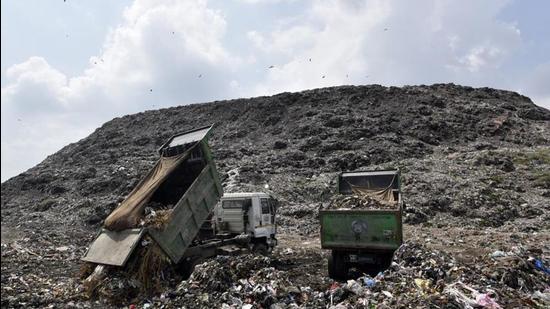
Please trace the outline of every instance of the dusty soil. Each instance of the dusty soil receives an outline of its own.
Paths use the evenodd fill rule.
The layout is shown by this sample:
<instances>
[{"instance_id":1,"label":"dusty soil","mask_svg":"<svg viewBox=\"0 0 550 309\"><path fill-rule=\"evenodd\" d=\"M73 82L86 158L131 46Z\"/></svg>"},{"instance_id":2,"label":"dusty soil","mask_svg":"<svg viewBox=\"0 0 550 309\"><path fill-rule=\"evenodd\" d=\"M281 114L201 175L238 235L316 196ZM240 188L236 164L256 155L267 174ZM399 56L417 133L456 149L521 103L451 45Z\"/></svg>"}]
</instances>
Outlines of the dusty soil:
<instances>
[{"instance_id":1,"label":"dusty soil","mask_svg":"<svg viewBox=\"0 0 550 309\"><path fill-rule=\"evenodd\" d=\"M529 256L549 266L550 188L550 111L535 105L526 97L508 91L440 84L430 86L386 87L378 86L336 87L265 97L183 106L125 116L106 123L87 138L65 147L35 167L3 183L1 207L2 227L2 307L98 307L137 304L163 304L167 307L227 306L249 303L259 307L266 296L273 297L266 304L285 306L294 303L311 307L323 307L338 304L361 307L373 304L392 306L455 306L444 290L459 278L480 291L492 288L498 290L500 303L525 307L543 304L538 293L550 293L545 273L530 266ZM268 291L270 282L285 282L288 287L275 294L232 291L233 285L219 291L218 299L205 297L211 290L194 287L192 281L166 287L165 292L115 305L100 299L85 299L79 277L80 259L102 222L154 163L157 157L156 149L172 134L212 123L217 123L210 143L226 192L249 190L267 191L281 201L278 221L281 225L280 246L269 260L245 264L245 271L234 278L244 291L250 287L237 280L254 278ZM403 178L403 198L407 205L405 239L412 241L396 259L401 268L391 268L379 287L357 294L345 282L339 283L343 295L326 276L326 253L318 245L318 211L334 193L336 175L341 171L400 167ZM461 267L464 277L442 266L434 265L451 273L444 278L431 278L403 257L417 252L421 261L430 250ZM446 283L435 291L450 301L431 299L437 294L399 288L397 273L404 278L404 285L415 287L414 279L442 280ZM237 266L221 258L203 266L206 271L219 264L230 270ZM488 256L499 250L518 259L510 262ZM387 296L383 291L399 295ZM540 284L546 281L546 291Z\"/></svg>"}]
</instances>

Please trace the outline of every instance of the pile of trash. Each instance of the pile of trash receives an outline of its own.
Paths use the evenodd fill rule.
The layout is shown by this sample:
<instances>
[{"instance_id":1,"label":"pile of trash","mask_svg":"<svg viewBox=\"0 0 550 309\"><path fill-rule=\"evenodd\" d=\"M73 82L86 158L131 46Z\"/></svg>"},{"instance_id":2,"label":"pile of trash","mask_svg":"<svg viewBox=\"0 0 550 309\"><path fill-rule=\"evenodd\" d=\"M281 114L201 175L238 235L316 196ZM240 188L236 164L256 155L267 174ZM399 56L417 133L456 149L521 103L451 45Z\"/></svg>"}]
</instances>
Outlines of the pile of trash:
<instances>
[{"instance_id":1,"label":"pile of trash","mask_svg":"<svg viewBox=\"0 0 550 309\"><path fill-rule=\"evenodd\" d=\"M474 308L544 307L550 305L550 275L547 262L529 256L527 251L520 249L497 258L489 256L473 265L462 265L449 255L437 250L430 250L420 244L407 242L396 251L391 267L375 277L363 276L356 280L349 280L344 285L332 288L332 294L340 297L350 290L353 294L345 300L342 304L363 305L376 305L386 309L406 306L419 307Z\"/></svg>"},{"instance_id":2,"label":"pile of trash","mask_svg":"<svg viewBox=\"0 0 550 309\"><path fill-rule=\"evenodd\" d=\"M85 296L89 299L102 299L116 305L121 305L141 298L148 295L154 295L160 293L169 286L177 284L182 278L163 251L150 237L146 236L132 255L124 267L111 267L104 265L97 265L89 263L84 264L81 271Z\"/></svg>"},{"instance_id":3,"label":"pile of trash","mask_svg":"<svg viewBox=\"0 0 550 309\"><path fill-rule=\"evenodd\" d=\"M429 249L417 243L407 242L396 251L391 267L373 277L366 275L342 283L326 278L316 277L305 285L299 278L302 274L290 273L283 267L278 267L278 258L272 257L246 256L238 260L222 256L198 266L190 280L181 283L175 291L188 306L218 306L222 308L285 308L294 306L305 307L324 307L347 308L375 306L379 308L420 307L474 308L542 307L550 305L550 276L547 262L529 256L528 251L520 249L497 258L488 256L474 265L462 265L450 255L442 251Z\"/></svg>"},{"instance_id":4,"label":"pile of trash","mask_svg":"<svg viewBox=\"0 0 550 309\"><path fill-rule=\"evenodd\" d=\"M15 274L2 278L2 292L8 295L1 303L7 307L22 301L32 306L45 307L50 303L62 306L70 302L80 307L103 307L166 308L176 307L193 308L331 308L370 308L424 308L428 307L453 308L503 308L550 307L550 264L546 254L537 249L519 247L502 248L480 256L473 262L460 262L448 251L429 248L417 242L410 241L403 244L395 253L390 267L374 276L359 273L342 283L328 278L326 271L327 252L310 245L303 246L301 240L292 243L292 247L277 247L271 256L247 254L236 257L221 255L197 265L190 279L184 280L172 268L156 258L154 243L144 242L140 244L140 254L132 257L124 269L107 268L90 295L87 287L59 275L62 294L55 288L49 293L43 292L46 286L36 277L16 277L15 270L8 272ZM3 246L3 258L9 258L12 252ZM92 266L82 272L85 277L95 270ZM149 274L149 284L140 274ZM25 292L27 284L34 289ZM40 294L32 297L30 291Z\"/></svg>"},{"instance_id":5,"label":"pile of trash","mask_svg":"<svg viewBox=\"0 0 550 309\"><path fill-rule=\"evenodd\" d=\"M267 308L294 304L299 305L310 304L316 297L312 288L297 285L287 271L278 268L279 261L275 258L248 254L237 259L226 256L219 256L196 267L194 272L190 279L181 283L176 290L176 294L181 296L187 306L192 307L198 307L211 306L225 308Z\"/></svg>"},{"instance_id":6,"label":"pile of trash","mask_svg":"<svg viewBox=\"0 0 550 309\"><path fill-rule=\"evenodd\" d=\"M170 217L172 213L173 209L171 207L167 208L154 209L150 207L146 207L144 211L145 213L143 217L140 221L140 226L145 227L143 226L149 227L155 229L163 229L166 224L170 221Z\"/></svg>"},{"instance_id":7,"label":"pile of trash","mask_svg":"<svg viewBox=\"0 0 550 309\"><path fill-rule=\"evenodd\" d=\"M298 258L307 260L315 263L324 261L318 255L307 252L288 250L284 251L278 250L274 256L266 256L250 254L243 255L236 258L232 256L218 256L196 266L194 272L188 280L181 281L176 287L150 299L149 305L153 307L161 307L167 304L181 306L185 308L286 308L298 306L303 307L324 307L329 297L323 291L333 282L320 272L316 274L309 269L310 263L297 263Z\"/></svg>"},{"instance_id":8,"label":"pile of trash","mask_svg":"<svg viewBox=\"0 0 550 309\"><path fill-rule=\"evenodd\" d=\"M330 209L394 209L399 205L395 202L391 202L379 199L366 195L336 195L327 203L322 204L321 208L329 210Z\"/></svg>"}]
</instances>

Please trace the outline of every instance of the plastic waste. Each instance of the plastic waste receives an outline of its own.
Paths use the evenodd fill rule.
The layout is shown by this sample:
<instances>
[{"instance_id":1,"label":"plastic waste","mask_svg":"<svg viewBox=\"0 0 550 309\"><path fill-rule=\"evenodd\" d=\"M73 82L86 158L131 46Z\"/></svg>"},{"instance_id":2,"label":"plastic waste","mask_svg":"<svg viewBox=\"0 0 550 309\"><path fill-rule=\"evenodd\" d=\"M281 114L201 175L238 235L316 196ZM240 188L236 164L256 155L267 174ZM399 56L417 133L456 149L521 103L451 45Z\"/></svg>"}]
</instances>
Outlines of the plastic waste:
<instances>
[{"instance_id":1,"label":"plastic waste","mask_svg":"<svg viewBox=\"0 0 550 309\"><path fill-rule=\"evenodd\" d=\"M363 280L364 284L366 287L371 288L375 286L376 284L376 280L375 280L371 278L365 277Z\"/></svg>"},{"instance_id":2,"label":"plastic waste","mask_svg":"<svg viewBox=\"0 0 550 309\"><path fill-rule=\"evenodd\" d=\"M355 294L358 295L362 294L362 293L364 289L357 281L353 280L348 280L346 284L345 289L350 291Z\"/></svg>"},{"instance_id":3,"label":"plastic waste","mask_svg":"<svg viewBox=\"0 0 550 309\"><path fill-rule=\"evenodd\" d=\"M536 268L544 272L549 275L550 275L550 269L544 265L542 261L536 258L534 264Z\"/></svg>"},{"instance_id":4,"label":"plastic waste","mask_svg":"<svg viewBox=\"0 0 550 309\"><path fill-rule=\"evenodd\" d=\"M419 278L415 278L414 281L417 287L420 288L423 294L430 292L431 288L431 281L429 280Z\"/></svg>"},{"instance_id":5,"label":"plastic waste","mask_svg":"<svg viewBox=\"0 0 550 309\"><path fill-rule=\"evenodd\" d=\"M494 300L489 296L489 294L480 293L476 295L476 301L477 305L484 307L482 308L495 309L501 309L502 307Z\"/></svg>"},{"instance_id":6,"label":"plastic waste","mask_svg":"<svg viewBox=\"0 0 550 309\"><path fill-rule=\"evenodd\" d=\"M490 254L490 257L495 258L503 257L506 256L506 253L502 251L498 250Z\"/></svg>"},{"instance_id":7,"label":"plastic waste","mask_svg":"<svg viewBox=\"0 0 550 309\"><path fill-rule=\"evenodd\" d=\"M539 300L545 303L546 304L550 304L550 290L549 288L548 292L544 292L536 291L532 294L532 298L535 299Z\"/></svg>"},{"instance_id":8,"label":"plastic waste","mask_svg":"<svg viewBox=\"0 0 550 309\"><path fill-rule=\"evenodd\" d=\"M445 288L444 293L449 295L455 298L455 300L463 306L463 308L473 308L480 307L490 309L503 309L494 299L490 297L489 293L481 293L474 289L459 281L449 285Z\"/></svg>"}]
</instances>

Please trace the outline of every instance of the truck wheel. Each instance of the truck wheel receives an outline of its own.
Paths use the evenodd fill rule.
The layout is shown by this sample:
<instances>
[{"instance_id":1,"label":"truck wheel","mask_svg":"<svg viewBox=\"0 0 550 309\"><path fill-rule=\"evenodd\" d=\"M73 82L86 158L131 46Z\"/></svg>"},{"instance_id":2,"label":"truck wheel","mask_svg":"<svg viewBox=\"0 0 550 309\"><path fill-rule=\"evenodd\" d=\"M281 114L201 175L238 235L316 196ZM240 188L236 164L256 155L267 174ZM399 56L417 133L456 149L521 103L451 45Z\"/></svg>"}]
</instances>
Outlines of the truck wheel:
<instances>
[{"instance_id":1,"label":"truck wheel","mask_svg":"<svg viewBox=\"0 0 550 309\"><path fill-rule=\"evenodd\" d=\"M262 255L268 255L269 253L269 251L267 245L263 243L257 243L255 244L254 245L252 251L256 253L258 253Z\"/></svg>"},{"instance_id":2,"label":"truck wheel","mask_svg":"<svg viewBox=\"0 0 550 309\"><path fill-rule=\"evenodd\" d=\"M183 278L185 280L189 279L194 270L194 263L191 261L184 261L178 264L177 265L177 271Z\"/></svg>"},{"instance_id":3,"label":"truck wheel","mask_svg":"<svg viewBox=\"0 0 550 309\"><path fill-rule=\"evenodd\" d=\"M382 269L381 271L388 269L391 265L391 264L393 257L393 253L388 253L390 254L383 254L381 257L381 261L380 265Z\"/></svg>"},{"instance_id":4,"label":"truck wheel","mask_svg":"<svg viewBox=\"0 0 550 309\"><path fill-rule=\"evenodd\" d=\"M342 254L336 251L332 251L332 253L328 260L328 269L329 277L333 279L339 280L343 279L347 276L348 268L346 263L345 262Z\"/></svg>"}]
</instances>

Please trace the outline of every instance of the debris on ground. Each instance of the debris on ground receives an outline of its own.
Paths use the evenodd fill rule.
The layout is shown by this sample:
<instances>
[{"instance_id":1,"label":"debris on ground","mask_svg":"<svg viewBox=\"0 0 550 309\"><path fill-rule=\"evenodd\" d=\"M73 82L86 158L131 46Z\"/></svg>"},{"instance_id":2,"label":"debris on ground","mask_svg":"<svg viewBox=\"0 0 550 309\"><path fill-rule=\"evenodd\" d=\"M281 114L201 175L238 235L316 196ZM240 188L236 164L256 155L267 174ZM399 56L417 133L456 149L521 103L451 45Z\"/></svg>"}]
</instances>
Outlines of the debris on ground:
<instances>
[{"instance_id":1,"label":"debris on ground","mask_svg":"<svg viewBox=\"0 0 550 309\"><path fill-rule=\"evenodd\" d=\"M391 266L374 277L364 275L341 282L334 281L315 269L315 262L322 258L311 248L294 251L277 249L272 256L244 255L236 259L230 256L219 256L196 266L195 271L189 279L175 285L165 284L163 293L149 299L153 307L165 305L169 296L171 304L176 304L189 308L199 307L240 308L244 306L254 308L326 307L349 308L360 306L376 306L382 308L421 307L480 308L496 308L543 306L548 303L550 276L536 267L536 261L543 261L530 255L530 251L523 248L516 248L512 254L496 262L492 257L481 258L475 265L467 265L459 262L450 255L442 251L430 249L418 243L406 242L395 253ZM132 288L131 283L124 283L124 289Z\"/></svg>"},{"instance_id":2,"label":"debris on ground","mask_svg":"<svg viewBox=\"0 0 550 309\"><path fill-rule=\"evenodd\" d=\"M83 282L84 291L89 299L102 299L116 305L121 305L127 302L133 302L145 296L153 295L161 293L165 287L176 282L181 282L182 278L160 247L148 236L146 236L124 267L108 267L104 265L97 265L91 274L89 274Z\"/></svg>"}]
</instances>

